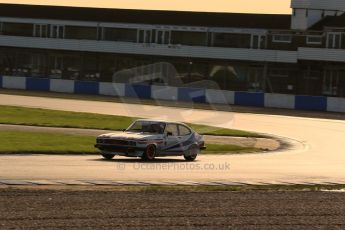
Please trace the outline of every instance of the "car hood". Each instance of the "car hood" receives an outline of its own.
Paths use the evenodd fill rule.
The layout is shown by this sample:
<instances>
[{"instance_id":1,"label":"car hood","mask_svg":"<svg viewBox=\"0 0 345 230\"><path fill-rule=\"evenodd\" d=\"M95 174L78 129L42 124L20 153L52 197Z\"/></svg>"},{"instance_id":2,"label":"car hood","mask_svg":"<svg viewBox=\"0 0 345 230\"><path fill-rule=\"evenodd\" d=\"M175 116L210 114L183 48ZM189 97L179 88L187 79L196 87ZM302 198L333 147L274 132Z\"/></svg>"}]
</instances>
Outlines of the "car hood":
<instances>
[{"instance_id":1,"label":"car hood","mask_svg":"<svg viewBox=\"0 0 345 230\"><path fill-rule=\"evenodd\" d=\"M142 133L126 132L122 132L120 133L109 133L98 136L98 138L108 138L122 140L143 140L143 139L147 140L158 139L162 139L164 135L160 134L154 134Z\"/></svg>"}]
</instances>

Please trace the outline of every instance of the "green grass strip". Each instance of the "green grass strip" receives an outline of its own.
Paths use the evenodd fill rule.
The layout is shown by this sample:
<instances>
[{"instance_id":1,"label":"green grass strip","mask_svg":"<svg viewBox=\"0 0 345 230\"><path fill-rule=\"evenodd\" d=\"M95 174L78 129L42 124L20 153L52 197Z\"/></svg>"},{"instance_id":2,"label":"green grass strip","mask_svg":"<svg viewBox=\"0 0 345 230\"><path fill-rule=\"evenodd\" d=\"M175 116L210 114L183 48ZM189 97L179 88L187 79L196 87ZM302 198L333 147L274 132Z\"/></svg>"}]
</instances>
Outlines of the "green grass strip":
<instances>
[{"instance_id":1,"label":"green grass strip","mask_svg":"<svg viewBox=\"0 0 345 230\"><path fill-rule=\"evenodd\" d=\"M48 154L95 154L99 152L94 148L95 137L62 134L46 133L14 131L0 131L0 153L14 153L23 154L27 153Z\"/></svg>"},{"instance_id":2,"label":"green grass strip","mask_svg":"<svg viewBox=\"0 0 345 230\"><path fill-rule=\"evenodd\" d=\"M95 141L95 137L89 136L74 135L37 132L15 131L0 131L0 154L23 154L27 153L40 154L99 154L98 150L94 148ZM209 145L209 149L203 152L205 154L238 153L258 151L260 150L230 145Z\"/></svg>"},{"instance_id":3,"label":"green grass strip","mask_svg":"<svg viewBox=\"0 0 345 230\"><path fill-rule=\"evenodd\" d=\"M5 124L28 125L34 126L57 127L74 128L93 129L116 130L122 130L128 127L136 118L127 117L123 116L103 115L88 113L72 112L44 109L30 108L10 106L0 106L0 123ZM201 125L190 124L193 129L199 133L205 135L235 136L240 137L263 137L260 135L255 133L237 130L212 127Z\"/></svg>"}]
</instances>

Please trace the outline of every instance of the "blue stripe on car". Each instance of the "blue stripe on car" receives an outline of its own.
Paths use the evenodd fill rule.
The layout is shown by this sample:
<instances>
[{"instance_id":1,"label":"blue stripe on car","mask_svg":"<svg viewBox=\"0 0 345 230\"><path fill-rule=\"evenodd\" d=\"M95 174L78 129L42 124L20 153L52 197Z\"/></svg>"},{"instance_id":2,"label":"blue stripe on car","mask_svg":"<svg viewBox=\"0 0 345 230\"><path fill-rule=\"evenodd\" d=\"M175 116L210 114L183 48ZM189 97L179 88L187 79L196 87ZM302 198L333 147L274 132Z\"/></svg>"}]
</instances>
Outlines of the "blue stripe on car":
<instances>
[{"instance_id":1,"label":"blue stripe on car","mask_svg":"<svg viewBox=\"0 0 345 230\"><path fill-rule=\"evenodd\" d=\"M165 149L162 150L165 151L180 147L182 146L182 147L190 145L194 143L195 141L195 136L193 133L190 138L187 140L181 143L179 143L173 146L169 147Z\"/></svg>"}]
</instances>

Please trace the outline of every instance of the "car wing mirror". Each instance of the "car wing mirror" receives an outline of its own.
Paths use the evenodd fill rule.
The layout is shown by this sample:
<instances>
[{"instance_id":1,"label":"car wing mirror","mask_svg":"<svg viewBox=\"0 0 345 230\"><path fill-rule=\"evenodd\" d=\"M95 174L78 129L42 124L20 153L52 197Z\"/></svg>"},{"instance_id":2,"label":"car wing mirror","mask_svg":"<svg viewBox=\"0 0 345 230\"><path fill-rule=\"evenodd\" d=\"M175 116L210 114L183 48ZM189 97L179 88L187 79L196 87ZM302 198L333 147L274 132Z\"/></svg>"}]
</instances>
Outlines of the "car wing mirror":
<instances>
[{"instance_id":1,"label":"car wing mirror","mask_svg":"<svg viewBox=\"0 0 345 230\"><path fill-rule=\"evenodd\" d=\"M167 136L173 136L173 133L171 132L167 132Z\"/></svg>"}]
</instances>

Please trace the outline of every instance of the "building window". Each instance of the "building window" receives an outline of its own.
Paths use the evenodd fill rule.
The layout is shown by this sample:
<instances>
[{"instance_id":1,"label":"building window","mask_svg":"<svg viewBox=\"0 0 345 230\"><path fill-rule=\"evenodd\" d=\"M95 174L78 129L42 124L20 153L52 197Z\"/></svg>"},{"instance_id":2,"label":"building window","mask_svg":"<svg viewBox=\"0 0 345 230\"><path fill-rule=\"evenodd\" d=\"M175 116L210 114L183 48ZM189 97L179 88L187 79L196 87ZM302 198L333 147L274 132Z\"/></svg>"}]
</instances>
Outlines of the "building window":
<instances>
[{"instance_id":1,"label":"building window","mask_svg":"<svg viewBox=\"0 0 345 230\"><path fill-rule=\"evenodd\" d=\"M249 34L240 34L222 33L214 33L213 36L213 45L217 47L222 47L241 48L249 48L253 45L251 43L252 36ZM259 43L259 41L256 42Z\"/></svg>"},{"instance_id":2,"label":"building window","mask_svg":"<svg viewBox=\"0 0 345 230\"><path fill-rule=\"evenodd\" d=\"M289 94L293 92L294 88L294 87L292 83L292 79L290 76L290 71L291 71L289 67L271 67L273 68L269 69L267 79L266 78L267 83L267 87L266 92L273 93L285 93Z\"/></svg>"},{"instance_id":3,"label":"building window","mask_svg":"<svg viewBox=\"0 0 345 230\"><path fill-rule=\"evenodd\" d=\"M342 33L338 32L330 32L329 34L328 32L327 39L327 48L334 49L340 49L341 47L342 38L340 37L342 37Z\"/></svg>"},{"instance_id":4,"label":"building window","mask_svg":"<svg viewBox=\"0 0 345 230\"><path fill-rule=\"evenodd\" d=\"M27 76L30 74L31 66L31 53L26 51L21 51L17 50L19 51L14 51L15 55L15 59L13 61L14 63L12 71L12 75L19 76Z\"/></svg>"},{"instance_id":5,"label":"building window","mask_svg":"<svg viewBox=\"0 0 345 230\"><path fill-rule=\"evenodd\" d=\"M33 36L36 37L44 37L44 38L48 37L48 30L49 26L46 24L36 24L34 25Z\"/></svg>"},{"instance_id":6,"label":"building window","mask_svg":"<svg viewBox=\"0 0 345 230\"><path fill-rule=\"evenodd\" d=\"M64 38L65 34L65 29L63 25L50 25L50 38Z\"/></svg>"},{"instance_id":7,"label":"building window","mask_svg":"<svg viewBox=\"0 0 345 230\"><path fill-rule=\"evenodd\" d=\"M17 23L3 22L2 29L2 34L6 35L15 36L26 36L31 37L33 33L33 24L23 23Z\"/></svg>"},{"instance_id":8,"label":"building window","mask_svg":"<svg viewBox=\"0 0 345 230\"><path fill-rule=\"evenodd\" d=\"M46 61L46 57L43 53L41 54L33 54L31 57L31 72L32 76L44 76L45 74Z\"/></svg>"},{"instance_id":9,"label":"building window","mask_svg":"<svg viewBox=\"0 0 345 230\"><path fill-rule=\"evenodd\" d=\"M99 65L99 56L95 54L91 55L84 55L83 58L83 67L82 65L83 74L82 78L85 80L99 80L100 76Z\"/></svg>"},{"instance_id":10,"label":"building window","mask_svg":"<svg viewBox=\"0 0 345 230\"><path fill-rule=\"evenodd\" d=\"M318 45L322 44L322 40L323 38L324 37L320 36L314 35L316 36L307 36L306 39L306 43L309 44L314 44Z\"/></svg>"},{"instance_id":11,"label":"building window","mask_svg":"<svg viewBox=\"0 0 345 230\"><path fill-rule=\"evenodd\" d=\"M266 45L266 36L264 35L257 35L253 34L251 37L251 48L254 49L264 49Z\"/></svg>"},{"instance_id":12,"label":"building window","mask_svg":"<svg viewBox=\"0 0 345 230\"><path fill-rule=\"evenodd\" d=\"M137 30L135 29L116 28L103 28L103 40L112 41L132 42L137 42Z\"/></svg>"},{"instance_id":13,"label":"building window","mask_svg":"<svg viewBox=\"0 0 345 230\"><path fill-rule=\"evenodd\" d=\"M62 78L63 70L63 56L61 55L53 55L49 56L49 76L53 78Z\"/></svg>"},{"instance_id":14,"label":"building window","mask_svg":"<svg viewBox=\"0 0 345 230\"><path fill-rule=\"evenodd\" d=\"M207 46L207 33L200 32L196 32L178 31L172 31L171 34L171 43L173 44L177 44L195 46Z\"/></svg>"},{"instance_id":15,"label":"building window","mask_svg":"<svg viewBox=\"0 0 345 230\"><path fill-rule=\"evenodd\" d=\"M219 88L223 90L242 91L247 91L248 89L247 77L248 71L248 66L235 63L222 64L222 63L217 64L215 63L216 64L211 64L209 67L209 80L216 82Z\"/></svg>"},{"instance_id":16,"label":"building window","mask_svg":"<svg viewBox=\"0 0 345 230\"><path fill-rule=\"evenodd\" d=\"M160 44L170 44L171 32L172 31L164 30L157 30L156 32L155 43Z\"/></svg>"},{"instance_id":17,"label":"building window","mask_svg":"<svg viewBox=\"0 0 345 230\"><path fill-rule=\"evenodd\" d=\"M309 11L310 10L306 9L305 14L306 17L310 16L309 15Z\"/></svg>"},{"instance_id":18,"label":"building window","mask_svg":"<svg viewBox=\"0 0 345 230\"><path fill-rule=\"evenodd\" d=\"M328 69L324 71L323 81L322 85L323 84L322 88L323 90L323 95L332 96L337 96L338 92L337 94L338 89L337 86L339 85L339 81L340 71L329 69Z\"/></svg>"},{"instance_id":19,"label":"building window","mask_svg":"<svg viewBox=\"0 0 345 230\"><path fill-rule=\"evenodd\" d=\"M273 42L282 43L291 43L292 41L292 36L290 35L273 35Z\"/></svg>"},{"instance_id":20,"label":"building window","mask_svg":"<svg viewBox=\"0 0 345 230\"><path fill-rule=\"evenodd\" d=\"M91 27L73 26L65 26L65 38L68 39L78 39L93 40L97 40L97 27Z\"/></svg>"},{"instance_id":21,"label":"building window","mask_svg":"<svg viewBox=\"0 0 345 230\"><path fill-rule=\"evenodd\" d=\"M74 80L80 78L80 74L82 66L81 59L82 61L82 57L79 55L64 55L64 64L63 62L64 68L65 71L64 71L66 78Z\"/></svg>"},{"instance_id":22,"label":"building window","mask_svg":"<svg viewBox=\"0 0 345 230\"><path fill-rule=\"evenodd\" d=\"M138 42L141 43L149 43L153 42L153 39L154 35L152 30L148 30L144 29L143 30L139 30L138 33Z\"/></svg>"},{"instance_id":23,"label":"building window","mask_svg":"<svg viewBox=\"0 0 345 230\"><path fill-rule=\"evenodd\" d=\"M264 79L264 68L262 67L249 67L248 70L247 77L247 81L248 87L247 85L247 90L253 92L263 92L265 82Z\"/></svg>"}]
</instances>

